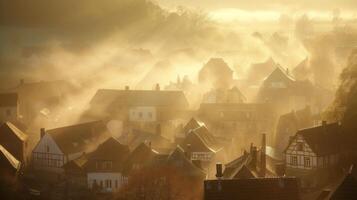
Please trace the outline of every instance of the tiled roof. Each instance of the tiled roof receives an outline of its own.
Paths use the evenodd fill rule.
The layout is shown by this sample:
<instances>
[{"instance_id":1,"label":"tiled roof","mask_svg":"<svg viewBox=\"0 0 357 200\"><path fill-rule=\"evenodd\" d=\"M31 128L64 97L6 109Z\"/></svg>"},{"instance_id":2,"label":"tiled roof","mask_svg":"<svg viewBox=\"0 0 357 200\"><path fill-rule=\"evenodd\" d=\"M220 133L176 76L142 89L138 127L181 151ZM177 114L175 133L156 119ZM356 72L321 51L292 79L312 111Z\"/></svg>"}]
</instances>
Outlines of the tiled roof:
<instances>
[{"instance_id":1,"label":"tiled roof","mask_svg":"<svg viewBox=\"0 0 357 200\"><path fill-rule=\"evenodd\" d=\"M228 179L218 180L206 180L204 183L204 200L225 200L229 199L240 200L299 200L300 198L298 182L296 178L289 178L285 177L283 178L265 178L243 179Z\"/></svg>"},{"instance_id":2,"label":"tiled roof","mask_svg":"<svg viewBox=\"0 0 357 200\"><path fill-rule=\"evenodd\" d=\"M89 151L93 150L95 144L98 144L109 138L109 135L106 128L104 123L101 121L96 121L92 122L84 123L58 128L45 131L54 139L56 143L63 152L67 154L76 153L85 151Z\"/></svg>"},{"instance_id":3,"label":"tiled roof","mask_svg":"<svg viewBox=\"0 0 357 200\"><path fill-rule=\"evenodd\" d=\"M183 92L181 91L165 91L159 90L161 91L153 90L116 90L102 89L97 91L97 92L90 102L92 105L97 104L105 106L149 106L174 106L178 108L184 108L188 107L188 102Z\"/></svg>"},{"instance_id":4,"label":"tiled roof","mask_svg":"<svg viewBox=\"0 0 357 200\"><path fill-rule=\"evenodd\" d=\"M18 139L22 141L26 141L28 137L28 136L19 129L14 125L10 122L7 122L3 123L0 127L0 135L7 134L14 134Z\"/></svg>"},{"instance_id":5,"label":"tiled roof","mask_svg":"<svg viewBox=\"0 0 357 200\"><path fill-rule=\"evenodd\" d=\"M0 144L0 149L1 155L2 155L4 159L6 159L9 164L13 167L16 171L19 170L21 164L20 161L19 161L10 153L1 145Z\"/></svg>"}]
</instances>

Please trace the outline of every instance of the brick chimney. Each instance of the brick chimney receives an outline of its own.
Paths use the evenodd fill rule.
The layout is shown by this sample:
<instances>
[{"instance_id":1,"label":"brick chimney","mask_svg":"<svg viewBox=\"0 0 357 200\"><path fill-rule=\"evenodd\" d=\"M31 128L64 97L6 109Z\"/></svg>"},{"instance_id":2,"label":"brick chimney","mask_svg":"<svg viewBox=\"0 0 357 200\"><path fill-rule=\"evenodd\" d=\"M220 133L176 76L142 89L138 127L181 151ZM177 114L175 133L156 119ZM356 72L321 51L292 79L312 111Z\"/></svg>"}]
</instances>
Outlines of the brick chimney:
<instances>
[{"instance_id":1,"label":"brick chimney","mask_svg":"<svg viewBox=\"0 0 357 200\"><path fill-rule=\"evenodd\" d=\"M252 159L251 163L253 164L251 164L254 169L258 168L257 167L257 155L258 157L257 152L257 147L254 146L252 142L250 148L250 154Z\"/></svg>"},{"instance_id":2,"label":"brick chimney","mask_svg":"<svg viewBox=\"0 0 357 200\"><path fill-rule=\"evenodd\" d=\"M260 158L260 173L261 177L265 177L266 173L266 135L264 132L262 135L262 142Z\"/></svg>"},{"instance_id":3,"label":"brick chimney","mask_svg":"<svg viewBox=\"0 0 357 200\"><path fill-rule=\"evenodd\" d=\"M222 164L221 163L217 163L216 166L216 175L217 179L222 179L223 177L223 173Z\"/></svg>"},{"instance_id":4,"label":"brick chimney","mask_svg":"<svg viewBox=\"0 0 357 200\"><path fill-rule=\"evenodd\" d=\"M40 131L40 138L41 138L45 135L46 131L45 128L41 128Z\"/></svg>"}]
</instances>

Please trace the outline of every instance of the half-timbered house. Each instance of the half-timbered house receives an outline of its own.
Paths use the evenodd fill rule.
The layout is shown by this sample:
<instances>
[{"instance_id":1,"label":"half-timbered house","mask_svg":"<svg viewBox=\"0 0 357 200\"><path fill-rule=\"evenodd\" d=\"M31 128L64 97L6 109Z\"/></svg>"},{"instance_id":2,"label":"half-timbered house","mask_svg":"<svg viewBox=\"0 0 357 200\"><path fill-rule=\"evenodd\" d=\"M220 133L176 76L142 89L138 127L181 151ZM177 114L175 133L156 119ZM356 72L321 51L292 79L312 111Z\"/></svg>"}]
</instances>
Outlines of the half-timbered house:
<instances>
[{"instance_id":1,"label":"half-timbered house","mask_svg":"<svg viewBox=\"0 0 357 200\"><path fill-rule=\"evenodd\" d=\"M340 123L335 123L327 124L324 120L320 126L318 126L299 130L290 140L289 144L283 153L285 153L286 171L287 175L299 176L302 180L305 187L313 186L324 180L310 179L314 177L317 178L319 177L312 175L318 173L320 174L327 169L332 168L338 164L341 152L340 133Z\"/></svg>"},{"instance_id":2,"label":"half-timbered house","mask_svg":"<svg viewBox=\"0 0 357 200\"><path fill-rule=\"evenodd\" d=\"M94 121L96 122L91 122L64 127L49 130L41 129L41 136L40 140L35 147L32 152L32 161L34 168L59 173L63 172L62 166L69 161L73 160L79 157L84 153L93 151L98 144L103 141L109 137L109 135L105 126L101 121Z\"/></svg>"}]
</instances>

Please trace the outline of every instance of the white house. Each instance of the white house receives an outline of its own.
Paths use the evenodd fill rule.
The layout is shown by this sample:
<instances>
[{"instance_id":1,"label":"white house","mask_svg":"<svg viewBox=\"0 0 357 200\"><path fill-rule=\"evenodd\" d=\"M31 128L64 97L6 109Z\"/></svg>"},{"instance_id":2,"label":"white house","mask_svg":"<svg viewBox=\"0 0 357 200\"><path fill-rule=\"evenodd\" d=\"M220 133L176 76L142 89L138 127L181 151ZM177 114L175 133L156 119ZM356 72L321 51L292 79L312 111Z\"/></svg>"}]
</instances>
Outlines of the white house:
<instances>
[{"instance_id":1,"label":"white house","mask_svg":"<svg viewBox=\"0 0 357 200\"><path fill-rule=\"evenodd\" d=\"M286 175L296 176L302 179L303 183L308 181L308 185L317 184L318 180L311 180L312 177L317 178L314 174L317 172L320 174L328 169L333 167L338 164L341 152L340 131L340 127L339 123L334 123L328 124L323 120L322 125L310 128L302 129L297 132L296 135L292 137L285 151Z\"/></svg>"},{"instance_id":2,"label":"white house","mask_svg":"<svg viewBox=\"0 0 357 200\"><path fill-rule=\"evenodd\" d=\"M84 153L92 151L96 146L99 143L109 137L105 126L101 121L96 121L92 122L63 127L50 130L41 129L41 136L40 140L33 150L32 153L32 160L33 166L37 169L60 173L64 172L62 166L69 161L76 159Z\"/></svg>"},{"instance_id":3,"label":"white house","mask_svg":"<svg viewBox=\"0 0 357 200\"><path fill-rule=\"evenodd\" d=\"M129 146L123 145L113 138L110 138L100 145L98 147L95 151L90 154L88 161L86 165L87 175L88 189L98 189L102 192L114 192L120 189L121 186L127 182L127 177L123 175L123 171L125 162L130 153Z\"/></svg>"}]
</instances>

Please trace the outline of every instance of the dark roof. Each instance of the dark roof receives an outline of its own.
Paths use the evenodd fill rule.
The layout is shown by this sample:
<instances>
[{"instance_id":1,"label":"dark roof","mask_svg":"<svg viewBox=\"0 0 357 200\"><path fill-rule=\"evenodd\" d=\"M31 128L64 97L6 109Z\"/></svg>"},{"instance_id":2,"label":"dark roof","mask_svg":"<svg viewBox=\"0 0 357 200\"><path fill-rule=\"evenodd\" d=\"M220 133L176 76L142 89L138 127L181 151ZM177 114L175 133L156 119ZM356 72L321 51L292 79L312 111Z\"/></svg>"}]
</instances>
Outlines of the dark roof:
<instances>
[{"instance_id":1,"label":"dark roof","mask_svg":"<svg viewBox=\"0 0 357 200\"><path fill-rule=\"evenodd\" d=\"M164 137L159 133L153 133L141 130L134 129L133 132L133 138L129 141L129 145L131 149L135 149L137 146L144 142L150 142L152 147L155 148L168 148L172 147L172 142L168 139Z\"/></svg>"},{"instance_id":2,"label":"dark roof","mask_svg":"<svg viewBox=\"0 0 357 200\"><path fill-rule=\"evenodd\" d=\"M6 134L11 134L15 135L18 139L22 141L26 141L28 137L28 136L19 129L14 125L10 122L6 122L0 125L0 136L2 137Z\"/></svg>"},{"instance_id":3,"label":"dark roof","mask_svg":"<svg viewBox=\"0 0 357 200\"><path fill-rule=\"evenodd\" d=\"M234 179L212 180L208 180L204 181L204 200L224 200L228 199L243 200L300 200L299 187L298 182L296 178L285 178L264 178L242 179Z\"/></svg>"},{"instance_id":4,"label":"dark roof","mask_svg":"<svg viewBox=\"0 0 357 200\"><path fill-rule=\"evenodd\" d=\"M132 169L133 164L139 164L143 166L146 166L151 164L154 159L155 155L156 156L160 154L158 152L154 150L146 144L144 143L142 143L132 151L129 156L125 163L124 172L124 173L129 174Z\"/></svg>"},{"instance_id":5,"label":"dark roof","mask_svg":"<svg viewBox=\"0 0 357 200\"><path fill-rule=\"evenodd\" d=\"M128 146L122 144L118 141L112 137L110 137L104 142L98 146L96 150L91 153L88 157L88 161L87 168L88 171L97 171L95 162L98 160L107 161L111 161L113 162L113 166L112 171L119 171L123 170L125 162L128 157L130 153L129 148Z\"/></svg>"},{"instance_id":6,"label":"dark roof","mask_svg":"<svg viewBox=\"0 0 357 200\"><path fill-rule=\"evenodd\" d=\"M357 181L353 176L353 175L349 173L344 179L342 182L332 194L330 198L332 200L343 200L356 199L357 197Z\"/></svg>"},{"instance_id":7,"label":"dark roof","mask_svg":"<svg viewBox=\"0 0 357 200\"><path fill-rule=\"evenodd\" d=\"M191 162L193 161L188 160L183 149L181 147L177 146L175 150L167 157L167 161L166 164L170 165L168 166L173 166L181 171L185 173L189 176L199 177L203 178L206 175L204 171L196 166L196 165Z\"/></svg>"},{"instance_id":8,"label":"dark roof","mask_svg":"<svg viewBox=\"0 0 357 200\"><path fill-rule=\"evenodd\" d=\"M97 92L91 101L91 105L112 106L112 105L119 106L172 106L178 108L184 108L188 107L188 102L183 92L181 91L143 90L114 90L102 89L97 91Z\"/></svg>"},{"instance_id":9,"label":"dark roof","mask_svg":"<svg viewBox=\"0 0 357 200\"><path fill-rule=\"evenodd\" d=\"M1 160L6 162L8 165L8 167L10 167L16 171L18 171L19 170L21 165L20 161L19 161L9 152L1 145L0 146L0 151L1 153L0 158ZM0 168L6 167L4 166L0 166Z\"/></svg>"},{"instance_id":10,"label":"dark roof","mask_svg":"<svg viewBox=\"0 0 357 200\"><path fill-rule=\"evenodd\" d=\"M340 151L341 145L341 130L340 132L341 128L340 123L336 122L335 123L325 124L327 125L322 125L310 128L302 129L297 132L295 136L301 135L312 150L318 155L323 155L336 153Z\"/></svg>"},{"instance_id":11,"label":"dark roof","mask_svg":"<svg viewBox=\"0 0 357 200\"><path fill-rule=\"evenodd\" d=\"M209 132L205 126L200 127L190 131L189 132L186 136L184 140L180 143L180 147L187 151L188 145L190 145L190 151L197 152L211 152L215 153L221 150L223 148L219 146L215 140L215 139Z\"/></svg>"},{"instance_id":12,"label":"dark roof","mask_svg":"<svg viewBox=\"0 0 357 200\"><path fill-rule=\"evenodd\" d=\"M183 127L183 131L184 133L188 133L191 130L198 128L203 125L205 124L202 122L200 122L194 118L191 118L189 122Z\"/></svg>"},{"instance_id":13,"label":"dark roof","mask_svg":"<svg viewBox=\"0 0 357 200\"><path fill-rule=\"evenodd\" d=\"M18 102L18 97L17 93L0 93L0 107L12 107L17 106Z\"/></svg>"},{"instance_id":14,"label":"dark roof","mask_svg":"<svg viewBox=\"0 0 357 200\"><path fill-rule=\"evenodd\" d=\"M75 170L82 171L84 172L86 164L87 164L88 160L88 154L83 154L77 158L66 163L62 166L66 171Z\"/></svg>"},{"instance_id":15,"label":"dark roof","mask_svg":"<svg viewBox=\"0 0 357 200\"><path fill-rule=\"evenodd\" d=\"M62 152L67 154L74 153L91 151L95 146L97 144L103 141L109 137L105 124L101 121L93 121L95 122L90 122L69 126L48 130L45 132L50 135L62 151Z\"/></svg>"}]
</instances>

